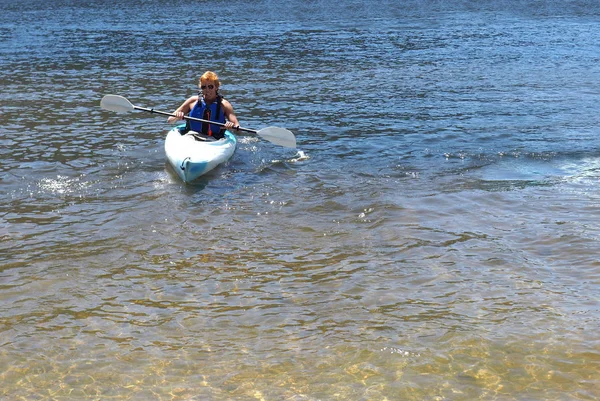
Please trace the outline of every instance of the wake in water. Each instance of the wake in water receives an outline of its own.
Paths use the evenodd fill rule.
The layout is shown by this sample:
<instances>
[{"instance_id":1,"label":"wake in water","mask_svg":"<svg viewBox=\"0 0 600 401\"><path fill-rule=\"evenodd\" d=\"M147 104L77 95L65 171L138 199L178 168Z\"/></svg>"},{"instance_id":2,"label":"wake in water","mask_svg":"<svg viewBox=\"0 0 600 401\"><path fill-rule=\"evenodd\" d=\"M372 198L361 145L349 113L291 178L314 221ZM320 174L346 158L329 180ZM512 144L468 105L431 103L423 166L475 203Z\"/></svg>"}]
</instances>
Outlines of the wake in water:
<instances>
[{"instance_id":1,"label":"wake in water","mask_svg":"<svg viewBox=\"0 0 600 401\"><path fill-rule=\"evenodd\" d=\"M504 158L495 163L486 166L478 170L474 175L485 181L512 181L549 182L570 181L597 179L600 175L600 157L584 157L579 159L558 157L545 160L526 158Z\"/></svg>"}]
</instances>

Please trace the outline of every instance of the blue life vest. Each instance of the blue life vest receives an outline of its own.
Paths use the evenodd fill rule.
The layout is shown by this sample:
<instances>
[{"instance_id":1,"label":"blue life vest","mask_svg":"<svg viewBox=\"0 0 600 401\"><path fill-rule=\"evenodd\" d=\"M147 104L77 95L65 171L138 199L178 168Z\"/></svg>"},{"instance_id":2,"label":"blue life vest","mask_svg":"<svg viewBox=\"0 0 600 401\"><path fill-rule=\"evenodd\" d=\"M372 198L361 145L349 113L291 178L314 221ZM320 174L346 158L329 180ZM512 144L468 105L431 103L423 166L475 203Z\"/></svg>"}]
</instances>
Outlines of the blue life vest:
<instances>
[{"instance_id":1,"label":"blue life vest","mask_svg":"<svg viewBox=\"0 0 600 401\"><path fill-rule=\"evenodd\" d=\"M224 124L226 121L224 113L221 106L222 97L218 96L214 102L207 107L203 97L199 96L198 100L188 115L192 117L212 121ZM221 126L213 124L203 123L198 121L188 120L189 124L189 129L219 139L224 137L224 133L221 133Z\"/></svg>"}]
</instances>

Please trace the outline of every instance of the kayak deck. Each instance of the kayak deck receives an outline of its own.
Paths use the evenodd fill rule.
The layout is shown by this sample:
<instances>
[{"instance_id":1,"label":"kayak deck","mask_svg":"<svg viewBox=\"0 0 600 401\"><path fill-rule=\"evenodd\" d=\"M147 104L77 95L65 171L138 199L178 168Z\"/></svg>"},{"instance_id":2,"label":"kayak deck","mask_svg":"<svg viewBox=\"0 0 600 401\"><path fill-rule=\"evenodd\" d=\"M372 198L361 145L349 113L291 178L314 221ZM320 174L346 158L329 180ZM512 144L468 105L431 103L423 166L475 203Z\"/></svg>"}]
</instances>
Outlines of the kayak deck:
<instances>
[{"instance_id":1,"label":"kayak deck","mask_svg":"<svg viewBox=\"0 0 600 401\"><path fill-rule=\"evenodd\" d=\"M183 181L188 183L207 173L231 158L235 151L237 140L235 136L229 131L225 131L225 137L216 141L205 141L197 139L193 134L189 133L181 135L180 129L184 126L177 126L169 131L165 140L165 151L168 162Z\"/></svg>"}]
</instances>

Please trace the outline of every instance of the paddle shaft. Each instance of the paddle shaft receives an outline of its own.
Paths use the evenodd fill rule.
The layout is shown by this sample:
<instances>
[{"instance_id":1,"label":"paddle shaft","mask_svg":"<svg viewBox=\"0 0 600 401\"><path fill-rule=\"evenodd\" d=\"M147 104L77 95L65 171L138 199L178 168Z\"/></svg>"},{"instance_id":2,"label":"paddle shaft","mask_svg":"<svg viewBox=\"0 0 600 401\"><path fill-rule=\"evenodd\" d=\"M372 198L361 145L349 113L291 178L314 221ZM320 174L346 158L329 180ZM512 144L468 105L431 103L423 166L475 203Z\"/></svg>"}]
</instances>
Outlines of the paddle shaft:
<instances>
[{"instance_id":1,"label":"paddle shaft","mask_svg":"<svg viewBox=\"0 0 600 401\"><path fill-rule=\"evenodd\" d=\"M296 147L296 138L292 132L283 128L277 127L269 127L258 130L237 127L236 130L246 132L257 135L266 140L277 145L294 148ZM171 117L179 118L176 115L165 112L155 110L152 108L147 108L135 106L128 100L122 96L116 95L106 95L101 99L100 106L104 109L119 113L123 113L137 110L164 115ZM226 124L187 116L183 116L184 119L202 122L222 126L226 126Z\"/></svg>"},{"instance_id":2,"label":"paddle shaft","mask_svg":"<svg viewBox=\"0 0 600 401\"><path fill-rule=\"evenodd\" d=\"M137 110L144 111L152 113L157 114L173 117L177 117L176 115L166 112L155 110L151 108L146 108L133 105L133 108ZM183 119L207 123L220 126L225 127L225 124L217 122L186 116L184 114ZM241 131L256 134L259 132L256 130L248 129L246 128L238 127L234 129Z\"/></svg>"}]
</instances>

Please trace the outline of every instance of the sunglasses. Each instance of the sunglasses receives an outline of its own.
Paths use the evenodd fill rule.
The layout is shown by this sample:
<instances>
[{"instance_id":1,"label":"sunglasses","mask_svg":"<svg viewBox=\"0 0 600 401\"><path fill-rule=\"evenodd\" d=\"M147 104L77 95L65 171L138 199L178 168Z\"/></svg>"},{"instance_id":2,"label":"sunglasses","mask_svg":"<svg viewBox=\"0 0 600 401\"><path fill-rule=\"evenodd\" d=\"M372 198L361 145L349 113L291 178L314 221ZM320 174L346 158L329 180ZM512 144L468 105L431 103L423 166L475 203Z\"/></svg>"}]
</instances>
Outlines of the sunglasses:
<instances>
[{"instance_id":1,"label":"sunglasses","mask_svg":"<svg viewBox=\"0 0 600 401\"><path fill-rule=\"evenodd\" d=\"M207 88L211 90L214 89L214 85L210 84L211 85L204 85L200 86L200 89L203 90Z\"/></svg>"}]
</instances>

